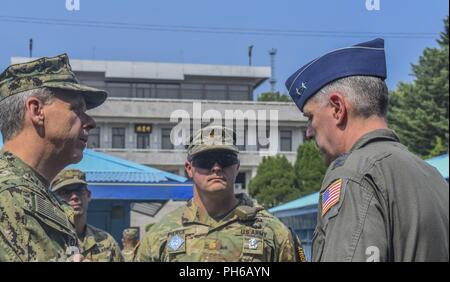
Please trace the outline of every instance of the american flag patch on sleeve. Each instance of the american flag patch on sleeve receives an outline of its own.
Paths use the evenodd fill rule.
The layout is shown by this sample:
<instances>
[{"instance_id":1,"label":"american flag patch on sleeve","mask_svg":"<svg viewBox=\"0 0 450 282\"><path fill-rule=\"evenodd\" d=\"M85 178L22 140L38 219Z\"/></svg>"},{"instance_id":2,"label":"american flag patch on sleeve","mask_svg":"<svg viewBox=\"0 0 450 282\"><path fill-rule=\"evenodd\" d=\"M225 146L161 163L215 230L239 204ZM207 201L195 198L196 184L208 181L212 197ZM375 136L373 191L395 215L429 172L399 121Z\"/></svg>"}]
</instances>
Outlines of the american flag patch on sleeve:
<instances>
[{"instance_id":1,"label":"american flag patch on sleeve","mask_svg":"<svg viewBox=\"0 0 450 282\"><path fill-rule=\"evenodd\" d=\"M342 179L338 179L329 185L328 187L322 195L322 216L323 216L327 213L329 209L339 202L340 197L340 193L342 185Z\"/></svg>"}]
</instances>

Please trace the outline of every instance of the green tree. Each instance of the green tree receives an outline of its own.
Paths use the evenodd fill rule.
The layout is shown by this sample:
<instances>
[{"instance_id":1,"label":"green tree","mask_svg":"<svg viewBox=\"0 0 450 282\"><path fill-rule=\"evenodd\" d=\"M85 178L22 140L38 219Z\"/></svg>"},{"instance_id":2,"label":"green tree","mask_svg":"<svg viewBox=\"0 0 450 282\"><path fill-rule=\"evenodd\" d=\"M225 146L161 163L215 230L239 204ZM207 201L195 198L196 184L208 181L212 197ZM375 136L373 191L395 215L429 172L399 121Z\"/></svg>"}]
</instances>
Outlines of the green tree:
<instances>
[{"instance_id":1,"label":"green tree","mask_svg":"<svg viewBox=\"0 0 450 282\"><path fill-rule=\"evenodd\" d=\"M297 152L297 158L294 167L295 181L296 187L298 187L300 191L300 196L302 196L315 192L319 191L326 171L326 167L320 154L318 150L313 142L309 141L299 146Z\"/></svg>"},{"instance_id":2,"label":"green tree","mask_svg":"<svg viewBox=\"0 0 450 282\"><path fill-rule=\"evenodd\" d=\"M448 29L449 20L448 15L444 21L445 29L440 35L438 41L439 48L426 48L421 56L417 65L412 65L412 73L415 79L412 83L399 83L397 89L390 94L390 108L388 119L390 126L398 133L401 140L411 151L425 158L431 157L442 153L448 151L449 133L448 121L449 119L449 60Z\"/></svg>"},{"instance_id":3,"label":"green tree","mask_svg":"<svg viewBox=\"0 0 450 282\"><path fill-rule=\"evenodd\" d=\"M278 155L273 157L264 157L257 170L257 175L249 182L249 194L253 197L261 204L267 208L275 206L297 198L300 194L300 191L294 187L295 178L293 168L284 155Z\"/></svg>"},{"instance_id":4,"label":"green tree","mask_svg":"<svg viewBox=\"0 0 450 282\"><path fill-rule=\"evenodd\" d=\"M257 101L266 102L270 101L287 102L291 102L292 100L289 95L284 94L280 94L280 92L263 92L265 93L261 93L257 100Z\"/></svg>"}]
</instances>

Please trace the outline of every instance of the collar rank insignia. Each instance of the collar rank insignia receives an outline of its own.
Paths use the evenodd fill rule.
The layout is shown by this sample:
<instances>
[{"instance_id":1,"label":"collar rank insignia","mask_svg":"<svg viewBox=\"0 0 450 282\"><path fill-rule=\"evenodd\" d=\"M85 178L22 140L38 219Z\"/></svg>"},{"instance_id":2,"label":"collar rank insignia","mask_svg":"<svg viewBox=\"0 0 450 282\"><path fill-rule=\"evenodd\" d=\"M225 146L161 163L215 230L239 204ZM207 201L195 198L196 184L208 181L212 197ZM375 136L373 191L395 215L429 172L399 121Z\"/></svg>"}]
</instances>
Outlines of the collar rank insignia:
<instances>
[{"instance_id":1,"label":"collar rank insignia","mask_svg":"<svg viewBox=\"0 0 450 282\"><path fill-rule=\"evenodd\" d=\"M168 243L168 246L169 250L173 252L179 250L182 245L183 245L185 241L183 237L178 234L176 234L171 237Z\"/></svg>"}]
</instances>

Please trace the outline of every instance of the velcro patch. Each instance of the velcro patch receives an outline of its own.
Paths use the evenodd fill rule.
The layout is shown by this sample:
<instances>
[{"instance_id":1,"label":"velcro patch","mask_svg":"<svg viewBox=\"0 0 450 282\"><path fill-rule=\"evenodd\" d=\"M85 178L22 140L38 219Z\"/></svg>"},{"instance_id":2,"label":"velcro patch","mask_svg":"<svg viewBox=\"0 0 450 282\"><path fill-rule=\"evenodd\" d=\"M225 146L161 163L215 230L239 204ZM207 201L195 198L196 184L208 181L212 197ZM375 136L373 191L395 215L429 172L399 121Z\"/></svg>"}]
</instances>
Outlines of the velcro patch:
<instances>
[{"instance_id":1,"label":"velcro patch","mask_svg":"<svg viewBox=\"0 0 450 282\"><path fill-rule=\"evenodd\" d=\"M39 214L45 218L49 219L65 228L70 230L70 227L69 222L64 212L56 207L53 203L38 194L34 194L33 209L34 207L35 212Z\"/></svg>"},{"instance_id":2,"label":"velcro patch","mask_svg":"<svg viewBox=\"0 0 450 282\"><path fill-rule=\"evenodd\" d=\"M169 253L184 253L186 249L185 236L184 232L174 232L169 234L169 237L167 241L167 248Z\"/></svg>"},{"instance_id":3,"label":"velcro patch","mask_svg":"<svg viewBox=\"0 0 450 282\"><path fill-rule=\"evenodd\" d=\"M261 238L254 237L250 236L244 236L243 239L243 252L247 254L255 254L262 255L264 251L264 240Z\"/></svg>"},{"instance_id":4,"label":"velcro patch","mask_svg":"<svg viewBox=\"0 0 450 282\"><path fill-rule=\"evenodd\" d=\"M342 185L342 179L338 179L330 184L327 188L322 194L322 216L324 216L330 209L332 207L339 202Z\"/></svg>"}]
</instances>

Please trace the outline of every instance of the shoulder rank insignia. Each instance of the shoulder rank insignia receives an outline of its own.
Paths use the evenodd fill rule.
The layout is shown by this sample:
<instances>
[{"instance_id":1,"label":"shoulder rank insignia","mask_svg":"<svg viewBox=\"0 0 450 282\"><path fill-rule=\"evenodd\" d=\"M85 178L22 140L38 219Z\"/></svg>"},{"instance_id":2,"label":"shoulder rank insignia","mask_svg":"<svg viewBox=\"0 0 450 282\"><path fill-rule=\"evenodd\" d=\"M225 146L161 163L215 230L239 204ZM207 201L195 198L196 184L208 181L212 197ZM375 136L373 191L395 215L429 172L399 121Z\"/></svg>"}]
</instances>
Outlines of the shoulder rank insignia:
<instances>
[{"instance_id":1,"label":"shoulder rank insignia","mask_svg":"<svg viewBox=\"0 0 450 282\"><path fill-rule=\"evenodd\" d=\"M346 160L349 155L350 154L345 154L341 156L335 160L333 165L332 169L335 169L343 165L344 165L344 164Z\"/></svg>"},{"instance_id":2,"label":"shoulder rank insignia","mask_svg":"<svg viewBox=\"0 0 450 282\"><path fill-rule=\"evenodd\" d=\"M339 179L331 183L322 195L322 216L324 216L329 210L332 207L337 203L339 202L341 189L342 185L342 179Z\"/></svg>"},{"instance_id":3,"label":"shoulder rank insignia","mask_svg":"<svg viewBox=\"0 0 450 282\"><path fill-rule=\"evenodd\" d=\"M184 238L179 234L173 234L169 239L168 243L168 247L170 252L175 252L179 251L181 247L185 242Z\"/></svg>"}]
</instances>

